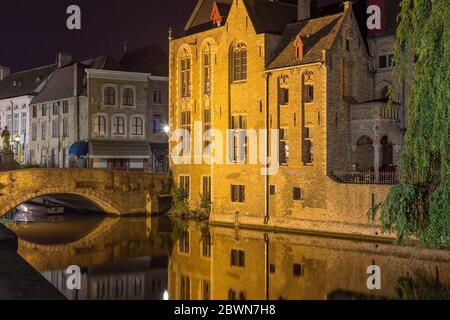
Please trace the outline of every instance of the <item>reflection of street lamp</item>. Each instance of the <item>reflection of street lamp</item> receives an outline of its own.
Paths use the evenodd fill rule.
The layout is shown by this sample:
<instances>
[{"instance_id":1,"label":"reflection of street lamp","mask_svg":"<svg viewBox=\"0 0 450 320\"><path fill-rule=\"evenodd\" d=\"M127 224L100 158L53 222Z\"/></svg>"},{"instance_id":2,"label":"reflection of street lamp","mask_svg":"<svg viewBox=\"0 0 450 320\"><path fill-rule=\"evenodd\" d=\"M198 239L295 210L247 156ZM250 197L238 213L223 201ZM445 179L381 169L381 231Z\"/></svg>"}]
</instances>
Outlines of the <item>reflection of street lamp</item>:
<instances>
[{"instance_id":1,"label":"reflection of street lamp","mask_svg":"<svg viewBox=\"0 0 450 320\"><path fill-rule=\"evenodd\" d=\"M14 141L16 144L16 148L17 158L19 161L19 145L21 141L21 138L19 134L16 134L16 136L14 136Z\"/></svg>"}]
</instances>

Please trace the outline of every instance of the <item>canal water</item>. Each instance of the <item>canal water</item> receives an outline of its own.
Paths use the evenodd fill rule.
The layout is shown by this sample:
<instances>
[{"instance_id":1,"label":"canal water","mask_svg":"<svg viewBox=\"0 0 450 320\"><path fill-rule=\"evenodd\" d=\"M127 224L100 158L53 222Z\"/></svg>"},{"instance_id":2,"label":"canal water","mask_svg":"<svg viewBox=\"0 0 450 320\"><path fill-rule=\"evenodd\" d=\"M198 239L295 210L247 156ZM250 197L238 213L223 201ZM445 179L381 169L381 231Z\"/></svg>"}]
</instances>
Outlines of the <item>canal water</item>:
<instances>
[{"instance_id":1,"label":"canal water","mask_svg":"<svg viewBox=\"0 0 450 320\"><path fill-rule=\"evenodd\" d=\"M212 226L200 222L172 221L167 218L143 217L111 218L99 215L71 216L56 221L8 224L20 237L19 254L69 299L91 300L106 299L145 299L152 300L171 299L214 300L243 299L413 299L450 298L450 251L422 249L387 244L293 234L270 233ZM73 264L81 268L81 290L68 290L66 269Z\"/></svg>"}]
</instances>

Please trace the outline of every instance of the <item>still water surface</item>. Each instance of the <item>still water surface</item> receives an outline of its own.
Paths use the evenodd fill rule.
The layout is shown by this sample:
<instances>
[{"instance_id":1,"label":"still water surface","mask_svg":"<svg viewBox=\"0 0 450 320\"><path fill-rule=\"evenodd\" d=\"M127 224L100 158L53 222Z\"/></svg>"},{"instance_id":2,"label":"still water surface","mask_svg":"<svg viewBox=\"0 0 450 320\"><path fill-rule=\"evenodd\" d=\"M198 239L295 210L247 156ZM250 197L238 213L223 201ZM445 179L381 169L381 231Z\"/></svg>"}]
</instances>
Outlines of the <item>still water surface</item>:
<instances>
[{"instance_id":1,"label":"still water surface","mask_svg":"<svg viewBox=\"0 0 450 320\"><path fill-rule=\"evenodd\" d=\"M98 216L65 218L64 221L17 224L10 226L20 236L19 253L69 299L95 300L100 299L197 299L349 299L450 298L450 251L444 251L399 247L391 245L311 236L268 233L210 226L196 222L172 223L168 218L142 217L112 218ZM79 265L82 271L82 290L70 292L66 287L65 269L72 265ZM371 290L367 289L368 268L371 264L381 267L381 290Z\"/></svg>"}]
</instances>

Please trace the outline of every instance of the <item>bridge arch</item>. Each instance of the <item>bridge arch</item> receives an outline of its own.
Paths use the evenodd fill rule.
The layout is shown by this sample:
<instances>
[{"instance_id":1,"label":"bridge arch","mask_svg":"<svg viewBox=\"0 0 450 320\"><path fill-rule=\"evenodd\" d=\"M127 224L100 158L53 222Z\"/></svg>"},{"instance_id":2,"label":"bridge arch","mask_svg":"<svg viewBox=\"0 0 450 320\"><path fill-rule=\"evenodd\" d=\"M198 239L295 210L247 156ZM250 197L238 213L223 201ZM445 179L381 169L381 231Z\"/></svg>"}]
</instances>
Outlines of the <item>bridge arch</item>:
<instances>
[{"instance_id":1,"label":"bridge arch","mask_svg":"<svg viewBox=\"0 0 450 320\"><path fill-rule=\"evenodd\" d=\"M31 199L47 195L69 194L79 196L88 200L108 214L117 215L140 213L158 213L158 195L170 193L170 182L168 174L154 173L139 173L94 169L28 169L5 172L0 172L0 217L21 204Z\"/></svg>"}]
</instances>

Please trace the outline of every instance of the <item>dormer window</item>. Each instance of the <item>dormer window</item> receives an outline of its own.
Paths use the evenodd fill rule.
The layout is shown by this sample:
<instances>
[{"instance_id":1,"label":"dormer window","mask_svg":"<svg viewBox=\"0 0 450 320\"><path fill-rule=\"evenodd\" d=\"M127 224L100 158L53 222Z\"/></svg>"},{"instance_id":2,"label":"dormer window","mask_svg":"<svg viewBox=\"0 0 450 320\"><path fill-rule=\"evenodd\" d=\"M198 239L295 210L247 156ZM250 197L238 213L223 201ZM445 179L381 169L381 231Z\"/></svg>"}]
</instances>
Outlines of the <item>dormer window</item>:
<instances>
[{"instance_id":1,"label":"dormer window","mask_svg":"<svg viewBox=\"0 0 450 320\"><path fill-rule=\"evenodd\" d=\"M215 1L212 10L210 19L212 20L214 26L220 27L222 24L222 17L219 11L218 6L216 2Z\"/></svg>"},{"instance_id":2,"label":"dormer window","mask_svg":"<svg viewBox=\"0 0 450 320\"><path fill-rule=\"evenodd\" d=\"M300 61L303 60L304 50L304 45L302 40L300 36L297 36L297 37L294 44L295 48L296 60Z\"/></svg>"}]
</instances>

